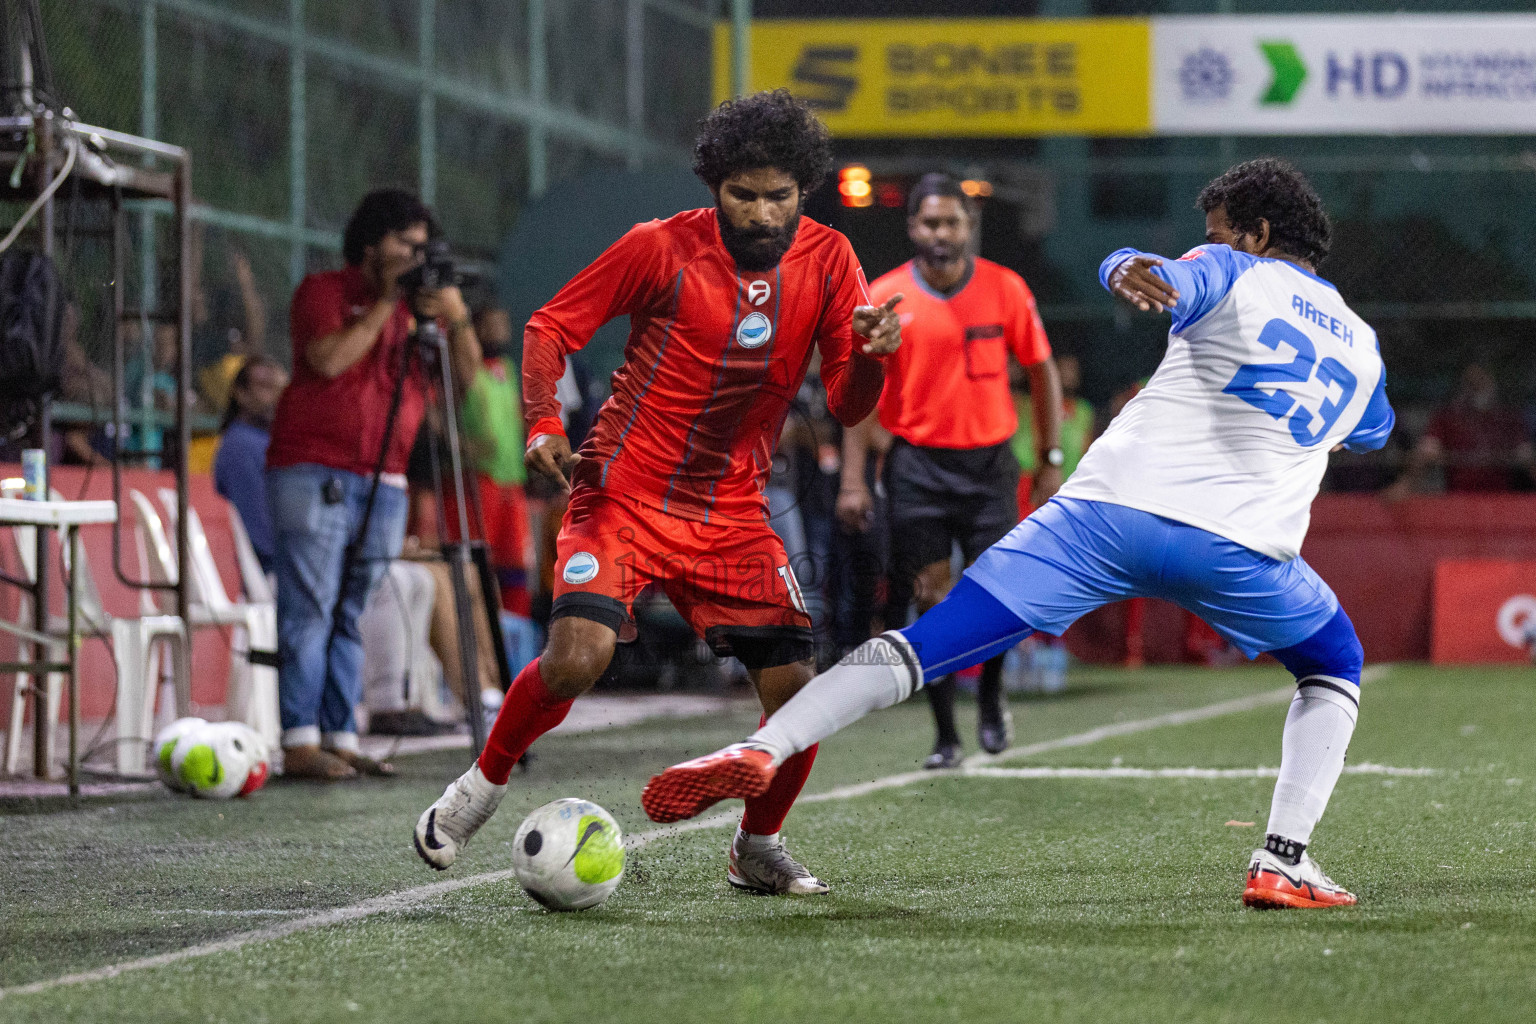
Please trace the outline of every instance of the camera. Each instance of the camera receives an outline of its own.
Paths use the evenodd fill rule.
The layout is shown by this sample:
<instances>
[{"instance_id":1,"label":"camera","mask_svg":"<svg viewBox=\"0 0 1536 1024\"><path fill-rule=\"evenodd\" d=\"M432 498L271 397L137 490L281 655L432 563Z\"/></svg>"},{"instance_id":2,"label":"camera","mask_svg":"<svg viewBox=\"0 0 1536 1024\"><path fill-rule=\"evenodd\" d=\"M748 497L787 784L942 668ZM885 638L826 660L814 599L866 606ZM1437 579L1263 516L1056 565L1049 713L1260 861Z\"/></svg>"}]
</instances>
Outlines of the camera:
<instances>
[{"instance_id":1,"label":"camera","mask_svg":"<svg viewBox=\"0 0 1536 1024\"><path fill-rule=\"evenodd\" d=\"M466 287L474 284L480 279L477 273L461 268L455 263L447 242L440 239L432 239L424 247L424 258L422 262L398 278L398 286L403 293L410 295L434 291L451 286Z\"/></svg>"}]
</instances>

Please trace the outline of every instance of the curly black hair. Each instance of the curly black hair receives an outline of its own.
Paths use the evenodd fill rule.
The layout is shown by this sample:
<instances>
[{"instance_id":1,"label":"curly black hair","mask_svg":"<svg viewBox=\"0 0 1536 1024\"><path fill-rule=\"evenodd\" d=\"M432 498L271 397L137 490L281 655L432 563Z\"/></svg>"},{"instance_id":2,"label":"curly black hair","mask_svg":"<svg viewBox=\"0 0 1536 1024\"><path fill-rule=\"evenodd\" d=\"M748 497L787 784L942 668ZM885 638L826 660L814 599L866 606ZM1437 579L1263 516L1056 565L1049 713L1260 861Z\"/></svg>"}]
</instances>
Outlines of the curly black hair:
<instances>
[{"instance_id":1,"label":"curly black hair","mask_svg":"<svg viewBox=\"0 0 1536 1024\"><path fill-rule=\"evenodd\" d=\"M714 191L726 178L740 171L768 167L777 168L795 177L803 197L815 190L826 177L833 163L829 131L807 104L794 99L787 90L779 89L725 101L700 121L694 153L693 170Z\"/></svg>"},{"instance_id":2,"label":"curly black hair","mask_svg":"<svg viewBox=\"0 0 1536 1024\"><path fill-rule=\"evenodd\" d=\"M1268 220L1272 247L1315 266L1328 255L1333 230L1315 191L1301 172L1287 162L1274 158L1260 158L1236 165L1207 185L1199 195L1195 206L1206 213L1223 206L1230 226L1240 233L1257 234L1260 219Z\"/></svg>"},{"instance_id":3,"label":"curly black hair","mask_svg":"<svg viewBox=\"0 0 1536 1024\"><path fill-rule=\"evenodd\" d=\"M377 245L389 232L405 230L420 222L426 224L430 237L438 235L438 224L430 209L414 193L398 188L383 188L368 193L350 217L343 234L343 257L348 266L361 265L367 247Z\"/></svg>"}]
</instances>

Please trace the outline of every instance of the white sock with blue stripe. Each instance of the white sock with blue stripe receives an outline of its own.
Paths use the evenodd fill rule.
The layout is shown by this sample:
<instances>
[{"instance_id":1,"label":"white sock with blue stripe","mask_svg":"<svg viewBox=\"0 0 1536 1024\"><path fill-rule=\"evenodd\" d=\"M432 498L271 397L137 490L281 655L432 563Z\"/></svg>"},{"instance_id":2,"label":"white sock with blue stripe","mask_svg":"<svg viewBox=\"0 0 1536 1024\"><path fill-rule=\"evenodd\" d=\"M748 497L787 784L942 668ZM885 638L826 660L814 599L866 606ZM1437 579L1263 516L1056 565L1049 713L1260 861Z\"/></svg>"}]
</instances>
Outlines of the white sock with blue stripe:
<instances>
[{"instance_id":1,"label":"white sock with blue stripe","mask_svg":"<svg viewBox=\"0 0 1536 1024\"><path fill-rule=\"evenodd\" d=\"M1357 721L1359 686L1345 679L1313 674L1300 680L1287 716L1283 734L1281 767L1274 792L1267 833L1285 838L1303 850L1324 812L1344 765L1345 755Z\"/></svg>"}]
</instances>

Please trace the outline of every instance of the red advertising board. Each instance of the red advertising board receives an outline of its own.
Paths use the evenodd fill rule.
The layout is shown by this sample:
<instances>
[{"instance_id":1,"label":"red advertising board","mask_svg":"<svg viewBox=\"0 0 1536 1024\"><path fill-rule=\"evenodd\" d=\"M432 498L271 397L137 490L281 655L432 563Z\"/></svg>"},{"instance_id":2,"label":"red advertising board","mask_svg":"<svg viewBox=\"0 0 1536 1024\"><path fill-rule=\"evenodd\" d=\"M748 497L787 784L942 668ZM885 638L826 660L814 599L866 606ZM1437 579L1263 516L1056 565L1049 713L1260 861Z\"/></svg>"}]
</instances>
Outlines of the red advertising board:
<instances>
[{"instance_id":1,"label":"red advertising board","mask_svg":"<svg viewBox=\"0 0 1536 1024\"><path fill-rule=\"evenodd\" d=\"M1532 640L1536 638L1536 562L1491 559L1441 560L1436 562L1433 601L1432 661L1437 664L1516 663L1529 661Z\"/></svg>"}]
</instances>

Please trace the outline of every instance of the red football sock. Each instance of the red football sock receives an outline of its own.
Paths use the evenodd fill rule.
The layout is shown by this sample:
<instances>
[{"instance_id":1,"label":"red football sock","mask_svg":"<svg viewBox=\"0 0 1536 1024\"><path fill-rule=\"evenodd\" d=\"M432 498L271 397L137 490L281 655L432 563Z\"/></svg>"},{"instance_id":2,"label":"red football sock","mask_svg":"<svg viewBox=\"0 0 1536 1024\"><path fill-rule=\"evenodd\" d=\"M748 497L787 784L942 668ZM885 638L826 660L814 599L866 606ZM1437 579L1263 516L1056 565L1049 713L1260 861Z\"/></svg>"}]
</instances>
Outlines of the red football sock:
<instances>
[{"instance_id":1,"label":"red football sock","mask_svg":"<svg viewBox=\"0 0 1536 1024\"><path fill-rule=\"evenodd\" d=\"M760 796L747 799L740 829L751 835L772 835L779 832L786 817L808 778L818 750L818 745L813 745L787 759L779 768L767 791Z\"/></svg>"},{"instance_id":2,"label":"red football sock","mask_svg":"<svg viewBox=\"0 0 1536 1024\"><path fill-rule=\"evenodd\" d=\"M557 697L548 690L539 673L539 659L535 659L519 673L505 697L478 762L481 771L490 782L497 785L506 785L513 768L532 743L564 720L573 702Z\"/></svg>"}]
</instances>

